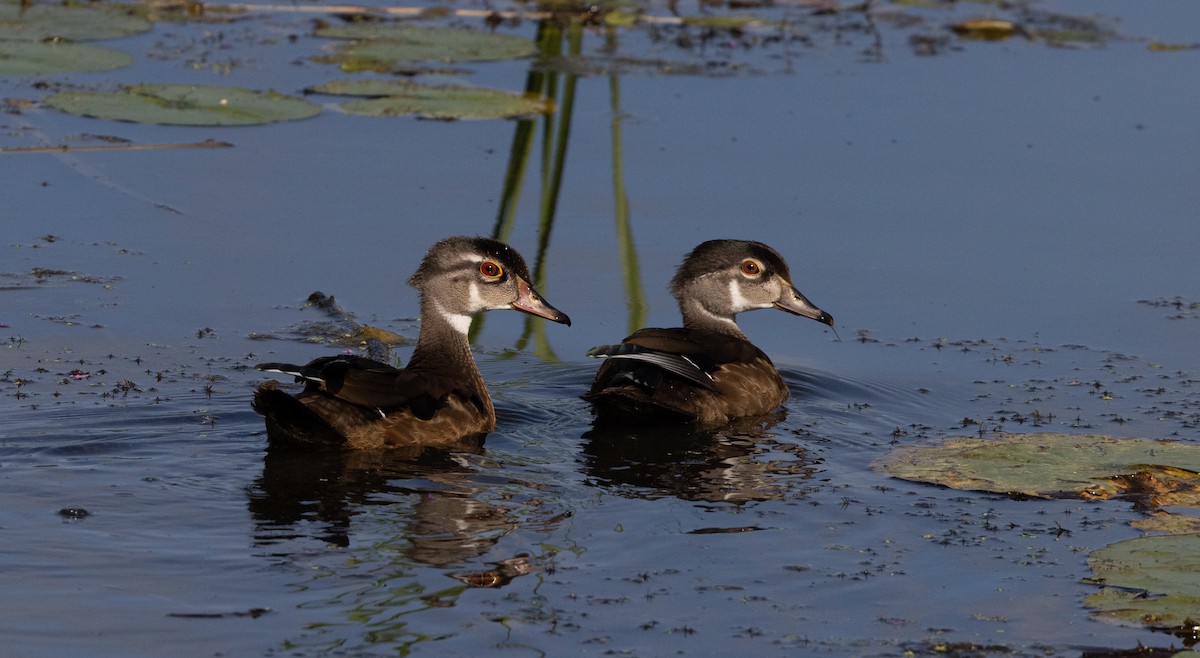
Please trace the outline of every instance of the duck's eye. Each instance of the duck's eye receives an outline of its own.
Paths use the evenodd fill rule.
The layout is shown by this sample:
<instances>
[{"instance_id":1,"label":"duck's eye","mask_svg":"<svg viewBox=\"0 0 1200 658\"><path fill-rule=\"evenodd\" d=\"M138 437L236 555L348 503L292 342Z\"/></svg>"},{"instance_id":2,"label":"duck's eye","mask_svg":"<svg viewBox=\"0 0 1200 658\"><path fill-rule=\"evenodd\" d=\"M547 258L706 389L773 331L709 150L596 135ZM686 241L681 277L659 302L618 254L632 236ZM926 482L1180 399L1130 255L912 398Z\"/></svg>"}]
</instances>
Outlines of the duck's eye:
<instances>
[{"instance_id":1,"label":"duck's eye","mask_svg":"<svg viewBox=\"0 0 1200 658\"><path fill-rule=\"evenodd\" d=\"M479 271L486 279L498 279L503 273L503 268L496 262L489 260L485 260L480 264Z\"/></svg>"},{"instance_id":2,"label":"duck's eye","mask_svg":"<svg viewBox=\"0 0 1200 658\"><path fill-rule=\"evenodd\" d=\"M741 270L743 274L752 277L758 277L762 272L762 266L760 262L752 258L747 258L741 262Z\"/></svg>"}]
</instances>

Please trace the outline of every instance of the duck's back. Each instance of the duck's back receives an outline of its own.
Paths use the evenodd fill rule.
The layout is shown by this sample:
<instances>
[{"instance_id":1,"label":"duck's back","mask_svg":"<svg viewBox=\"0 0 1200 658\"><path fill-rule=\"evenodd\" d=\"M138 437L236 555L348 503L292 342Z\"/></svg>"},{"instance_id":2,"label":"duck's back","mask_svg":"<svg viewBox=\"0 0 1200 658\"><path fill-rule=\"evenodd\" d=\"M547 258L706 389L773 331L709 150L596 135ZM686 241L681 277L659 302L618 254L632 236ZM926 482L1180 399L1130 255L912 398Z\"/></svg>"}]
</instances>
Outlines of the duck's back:
<instances>
[{"instance_id":1,"label":"duck's back","mask_svg":"<svg viewBox=\"0 0 1200 658\"><path fill-rule=\"evenodd\" d=\"M601 421L634 422L693 422L705 425L721 425L736 417L762 415L776 409L788 396L787 387L767 355L744 338L713 331L651 328L638 331L616 346L603 346L592 351L593 356L607 356L585 398L593 403Z\"/></svg>"},{"instance_id":2,"label":"duck's back","mask_svg":"<svg viewBox=\"0 0 1200 658\"><path fill-rule=\"evenodd\" d=\"M275 382L265 382L255 393L253 408L266 417L269 443L273 446L371 448L394 446L446 446L493 431L495 424L494 410L482 379L473 368L458 378L434 372L415 372L356 357L326 357L299 368L285 364L264 364L277 367L268 369L296 374L307 381L305 390L293 396L279 389Z\"/></svg>"}]
</instances>

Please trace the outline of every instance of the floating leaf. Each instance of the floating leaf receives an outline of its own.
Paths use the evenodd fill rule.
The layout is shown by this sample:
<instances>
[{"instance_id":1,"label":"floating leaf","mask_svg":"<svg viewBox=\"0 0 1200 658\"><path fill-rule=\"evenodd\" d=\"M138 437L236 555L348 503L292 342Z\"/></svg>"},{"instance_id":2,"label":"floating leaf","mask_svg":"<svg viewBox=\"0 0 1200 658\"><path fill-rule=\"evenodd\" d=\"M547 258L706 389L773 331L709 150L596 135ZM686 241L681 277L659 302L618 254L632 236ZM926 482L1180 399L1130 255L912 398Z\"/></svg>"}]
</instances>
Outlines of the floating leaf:
<instances>
[{"instance_id":1,"label":"floating leaf","mask_svg":"<svg viewBox=\"0 0 1200 658\"><path fill-rule=\"evenodd\" d=\"M1149 51L1156 52L1176 52L1200 49L1200 44L1187 44L1169 43L1157 41L1151 41L1147 47Z\"/></svg>"},{"instance_id":2,"label":"floating leaf","mask_svg":"<svg viewBox=\"0 0 1200 658\"><path fill-rule=\"evenodd\" d=\"M688 25L716 29L744 29L757 24L766 24L766 22L756 17L747 15L715 15L711 16L684 16L681 20L684 25Z\"/></svg>"},{"instance_id":3,"label":"floating leaf","mask_svg":"<svg viewBox=\"0 0 1200 658\"><path fill-rule=\"evenodd\" d=\"M76 41L115 38L131 35L149 30L153 26L149 21L120 9L85 5L66 5L34 4L23 6L17 3L0 3L0 39L36 41L51 39L63 39Z\"/></svg>"},{"instance_id":4,"label":"floating leaf","mask_svg":"<svg viewBox=\"0 0 1200 658\"><path fill-rule=\"evenodd\" d=\"M446 120L457 119L482 119L513 118L550 112L549 102L542 97L523 95L495 89L452 85L442 86L425 85L402 80L340 80L313 87L310 91L330 94L370 97L366 100L345 103L340 106L347 113L374 116L394 116L415 115L426 118Z\"/></svg>"},{"instance_id":5,"label":"floating leaf","mask_svg":"<svg viewBox=\"0 0 1200 658\"><path fill-rule=\"evenodd\" d=\"M1001 40L1006 39L1017 34L1019 29L1016 24L1006 20L992 19L969 19L956 24L952 28L956 33L966 38L986 40Z\"/></svg>"},{"instance_id":6,"label":"floating leaf","mask_svg":"<svg viewBox=\"0 0 1200 658\"><path fill-rule=\"evenodd\" d=\"M995 439L952 437L937 446L912 446L900 448L887 455L880 465L889 474L900 478L938 484L958 489L998 492L1039 497L1071 497L1088 498L1137 497L1154 506L1173 505L1197 507L1200 501L1200 446L1157 440L1119 438L1102 435L1077 435L1053 433L1005 435Z\"/></svg>"},{"instance_id":7,"label":"floating leaf","mask_svg":"<svg viewBox=\"0 0 1200 658\"><path fill-rule=\"evenodd\" d=\"M306 118L319 114L320 107L297 98L273 92L260 92L242 88L193 85L156 85L144 84L125 87L115 92L65 92L53 95L45 100L46 105L65 112L99 118L142 123L203 126L234 125L251 125Z\"/></svg>"},{"instance_id":8,"label":"floating leaf","mask_svg":"<svg viewBox=\"0 0 1200 658\"><path fill-rule=\"evenodd\" d=\"M635 25L640 20L640 13L617 9L602 14L604 24L613 27L629 27Z\"/></svg>"},{"instance_id":9,"label":"floating leaf","mask_svg":"<svg viewBox=\"0 0 1200 658\"><path fill-rule=\"evenodd\" d=\"M1143 537L1122 541L1090 553L1088 562L1095 576L1089 581L1106 586L1101 592L1086 597L1085 604L1094 609L1099 616L1128 623L1140 624L1154 628L1176 628L1195 625L1200 618L1200 534L1186 534Z\"/></svg>"},{"instance_id":10,"label":"floating leaf","mask_svg":"<svg viewBox=\"0 0 1200 658\"><path fill-rule=\"evenodd\" d=\"M60 42L13 41L0 41L0 76L43 75L65 72L89 72L109 70L131 65L133 57L124 52L96 45Z\"/></svg>"},{"instance_id":11,"label":"floating leaf","mask_svg":"<svg viewBox=\"0 0 1200 658\"><path fill-rule=\"evenodd\" d=\"M1175 514L1162 510L1153 510L1148 517L1130 522L1131 526L1138 529L1147 534L1181 534L1200 533L1200 518L1184 514Z\"/></svg>"},{"instance_id":12,"label":"floating leaf","mask_svg":"<svg viewBox=\"0 0 1200 658\"><path fill-rule=\"evenodd\" d=\"M536 45L532 40L514 36L448 28L432 28L393 24L352 24L322 28L316 31L317 36L340 39L353 39L354 41L340 48L335 55L317 59L324 62L337 63L345 70L365 70L386 71L405 62L422 61L457 62L505 60L530 56L535 53Z\"/></svg>"}]
</instances>

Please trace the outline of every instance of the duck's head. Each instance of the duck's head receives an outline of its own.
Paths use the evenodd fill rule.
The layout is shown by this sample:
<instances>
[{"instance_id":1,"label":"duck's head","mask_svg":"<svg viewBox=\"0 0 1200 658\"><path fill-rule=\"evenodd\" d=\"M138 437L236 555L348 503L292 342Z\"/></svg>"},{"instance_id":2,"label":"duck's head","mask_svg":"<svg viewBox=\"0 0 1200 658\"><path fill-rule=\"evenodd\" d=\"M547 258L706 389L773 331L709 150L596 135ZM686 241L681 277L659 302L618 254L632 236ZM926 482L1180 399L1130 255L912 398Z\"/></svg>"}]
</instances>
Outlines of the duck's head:
<instances>
[{"instance_id":1,"label":"duck's head","mask_svg":"<svg viewBox=\"0 0 1200 658\"><path fill-rule=\"evenodd\" d=\"M502 242L486 238L457 236L441 240L430 248L416 271L409 279L409 284L420 291L423 305L429 304L464 333L473 315L489 310L514 309L570 326L569 317L552 306L533 288L525 261L516 250Z\"/></svg>"},{"instance_id":2,"label":"duck's head","mask_svg":"<svg viewBox=\"0 0 1200 658\"><path fill-rule=\"evenodd\" d=\"M737 240L711 240L700 244L685 257L671 282L670 288L679 303L686 327L698 327L721 331L736 330L735 315L744 311L773 308L819 321L832 327L834 323L832 316L810 302L793 284L787 263L774 249L760 242Z\"/></svg>"}]
</instances>

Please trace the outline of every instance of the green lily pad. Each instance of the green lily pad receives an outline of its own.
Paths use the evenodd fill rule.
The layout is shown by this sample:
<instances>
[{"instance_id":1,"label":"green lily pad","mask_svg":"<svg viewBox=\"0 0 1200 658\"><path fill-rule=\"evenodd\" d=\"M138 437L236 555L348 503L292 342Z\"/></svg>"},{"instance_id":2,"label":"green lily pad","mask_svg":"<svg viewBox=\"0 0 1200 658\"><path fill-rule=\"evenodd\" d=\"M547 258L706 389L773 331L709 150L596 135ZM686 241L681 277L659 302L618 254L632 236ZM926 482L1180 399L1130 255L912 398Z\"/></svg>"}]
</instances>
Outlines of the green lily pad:
<instances>
[{"instance_id":1,"label":"green lily pad","mask_svg":"<svg viewBox=\"0 0 1200 658\"><path fill-rule=\"evenodd\" d=\"M1085 604L1096 611L1097 616L1117 621L1164 629L1195 626L1200 617L1200 534L1187 534L1144 537L1118 542L1089 554L1088 562L1095 576L1089 581L1106 586L1103 590L1085 598Z\"/></svg>"},{"instance_id":2,"label":"green lily pad","mask_svg":"<svg viewBox=\"0 0 1200 658\"><path fill-rule=\"evenodd\" d=\"M1161 440L1120 438L1102 435L1079 435L1055 433L1006 435L993 439L950 437L939 445L902 447L891 452L878 464L884 471L898 478L937 484L957 489L995 492L1047 498L1069 497L1088 498L1136 497L1150 506L1170 505L1200 507L1200 446Z\"/></svg>"},{"instance_id":3,"label":"green lily pad","mask_svg":"<svg viewBox=\"0 0 1200 658\"><path fill-rule=\"evenodd\" d=\"M7 76L42 75L66 72L89 72L109 70L131 65L133 57L124 52L96 45L64 42L0 41L0 75Z\"/></svg>"},{"instance_id":4,"label":"green lily pad","mask_svg":"<svg viewBox=\"0 0 1200 658\"><path fill-rule=\"evenodd\" d=\"M150 30L152 24L144 18L132 15L125 10L91 5L79 6L66 5L34 4L24 7L16 3L0 3L0 39L36 41L51 39L63 39L76 41L106 39L126 36Z\"/></svg>"},{"instance_id":5,"label":"green lily pad","mask_svg":"<svg viewBox=\"0 0 1200 658\"><path fill-rule=\"evenodd\" d=\"M533 55L537 45L531 40L514 36L448 28L432 28L393 24L352 24L320 28L316 36L339 39L352 39L353 41L339 48L333 56L317 58L318 61L339 64L344 70L361 71L387 71L406 62L422 61L457 62L491 61L521 58Z\"/></svg>"},{"instance_id":6,"label":"green lily pad","mask_svg":"<svg viewBox=\"0 0 1200 658\"><path fill-rule=\"evenodd\" d=\"M523 95L495 89L454 85L438 86L425 85L402 80L339 80L312 87L310 91L327 94L369 97L365 100L344 103L340 106L346 113L373 116L396 116L415 115L425 118L445 120L460 119L490 119L522 117L549 112L552 107L547 99L537 96Z\"/></svg>"},{"instance_id":7,"label":"green lily pad","mask_svg":"<svg viewBox=\"0 0 1200 658\"><path fill-rule=\"evenodd\" d=\"M159 85L144 84L125 87L113 92L62 92L45 99L46 105L65 112L98 118L154 124L205 126L253 125L306 118L319 114L320 107L300 99L271 91L260 92L242 88L192 85Z\"/></svg>"}]
</instances>

